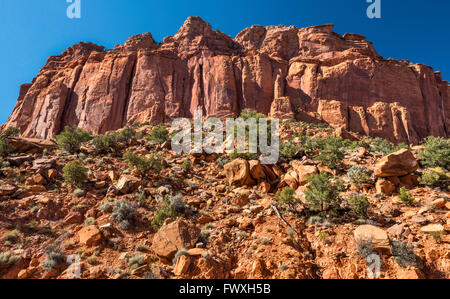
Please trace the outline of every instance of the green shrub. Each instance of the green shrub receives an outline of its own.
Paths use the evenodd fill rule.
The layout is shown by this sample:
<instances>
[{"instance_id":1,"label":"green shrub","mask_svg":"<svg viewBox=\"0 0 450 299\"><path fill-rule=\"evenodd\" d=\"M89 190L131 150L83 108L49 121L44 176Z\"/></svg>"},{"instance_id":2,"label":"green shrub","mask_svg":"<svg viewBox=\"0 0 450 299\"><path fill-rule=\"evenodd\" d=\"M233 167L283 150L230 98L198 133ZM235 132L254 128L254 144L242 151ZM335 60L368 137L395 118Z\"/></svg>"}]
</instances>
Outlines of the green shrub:
<instances>
[{"instance_id":1,"label":"green shrub","mask_svg":"<svg viewBox=\"0 0 450 299\"><path fill-rule=\"evenodd\" d=\"M370 173L368 169L364 167L359 165L354 165L347 173L347 174L350 180L350 182L359 185L370 182Z\"/></svg>"},{"instance_id":2,"label":"green shrub","mask_svg":"<svg viewBox=\"0 0 450 299\"><path fill-rule=\"evenodd\" d=\"M399 198L401 203L405 205L412 205L414 202L414 198L410 193L406 191L406 187L402 187L400 190L400 193L398 197Z\"/></svg>"},{"instance_id":3,"label":"green shrub","mask_svg":"<svg viewBox=\"0 0 450 299\"><path fill-rule=\"evenodd\" d=\"M140 176L144 178L148 175L150 171L157 173L162 169L162 162L160 158L153 154L148 157L137 155L131 152L127 152L123 155L124 160L128 162L130 168L135 168L138 172Z\"/></svg>"},{"instance_id":4,"label":"green shrub","mask_svg":"<svg viewBox=\"0 0 450 299\"><path fill-rule=\"evenodd\" d=\"M434 137L429 137L423 142L424 150L419 152L419 156L421 164L426 167L441 167L450 170L450 139L446 139L441 137L438 138Z\"/></svg>"},{"instance_id":5,"label":"green shrub","mask_svg":"<svg viewBox=\"0 0 450 299\"><path fill-rule=\"evenodd\" d=\"M21 259L21 257L16 255L14 255L9 252L4 252L0 253L0 268L4 267L8 267L13 265L20 261Z\"/></svg>"},{"instance_id":6,"label":"green shrub","mask_svg":"<svg viewBox=\"0 0 450 299\"><path fill-rule=\"evenodd\" d=\"M1 138L10 138L18 136L20 134L20 130L18 128L14 127L10 127L5 130L6 131L1 132L0 137Z\"/></svg>"},{"instance_id":7,"label":"green shrub","mask_svg":"<svg viewBox=\"0 0 450 299\"><path fill-rule=\"evenodd\" d=\"M151 223L154 229L159 229L163 225L165 220L169 218L174 219L174 220L186 211L186 206L182 199L182 194L177 194L179 195L169 197L165 199L161 207L156 211L153 219Z\"/></svg>"},{"instance_id":8,"label":"green shrub","mask_svg":"<svg viewBox=\"0 0 450 299\"><path fill-rule=\"evenodd\" d=\"M143 255L139 253L136 253L128 259L128 263L129 267L133 270L138 268L141 266L145 265L145 259Z\"/></svg>"},{"instance_id":9,"label":"green shrub","mask_svg":"<svg viewBox=\"0 0 450 299\"><path fill-rule=\"evenodd\" d=\"M8 233L4 234L2 238L5 241L11 243L16 243L20 241L22 237L21 236L18 230L13 230Z\"/></svg>"},{"instance_id":10,"label":"green shrub","mask_svg":"<svg viewBox=\"0 0 450 299\"><path fill-rule=\"evenodd\" d=\"M8 140L3 138L0 138L0 157L4 157L3 158L8 156L14 152L14 147L10 144Z\"/></svg>"},{"instance_id":11,"label":"green shrub","mask_svg":"<svg viewBox=\"0 0 450 299\"><path fill-rule=\"evenodd\" d=\"M366 216L369 207L369 203L366 196L365 195L357 194L353 194L349 196L348 201L349 206L353 213L357 215L358 216Z\"/></svg>"},{"instance_id":12,"label":"green shrub","mask_svg":"<svg viewBox=\"0 0 450 299\"><path fill-rule=\"evenodd\" d=\"M319 150L320 154L314 158L332 169L339 169L342 165L342 161L346 155L344 153L345 143L343 139L338 137L330 137L332 138L327 138L317 145L321 146Z\"/></svg>"},{"instance_id":13,"label":"green shrub","mask_svg":"<svg viewBox=\"0 0 450 299\"><path fill-rule=\"evenodd\" d=\"M339 192L343 190L342 182L336 180L332 180L329 174L325 172L321 172L308 178L307 182L308 182L307 188L305 192L307 202L311 211L316 211L323 212L336 209L340 206L341 200L339 196Z\"/></svg>"},{"instance_id":14,"label":"green shrub","mask_svg":"<svg viewBox=\"0 0 450 299\"><path fill-rule=\"evenodd\" d=\"M187 253L187 249L185 248L178 250L174 257L172 261L173 266L174 265L176 264L179 257L185 255L189 254Z\"/></svg>"},{"instance_id":15,"label":"green shrub","mask_svg":"<svg viewBox=\"0 0 450 299\"><path fill-rule=\"evenodd\" d=\"M161 126L154 128L150 134L147 138L148 140L157 143L163 143L168 140L169 140L169 132L165 127Z\"/></svg>"},{"instance_id":16,"label":"green shrub","mask_svg":"<svg viewBox=\"0 0 450 299\"><path fill-rule=\"evenodd\" d=\"M64 166L63 171L63 177L66 182L74 186L80 186L87 180L88 176L88 169L84 167L84 163L80 160L77 160L70 162Z\"/></svg>"},{"instance_id":17,"label":"green shrub","mask_svg":"<svg viewBox=\"0 0 450 299\"><path fill-rule=\"evenodd\" d=\"M10 138L15 137L19 134L20 134L20 130L14 127L10 127L4 131L0 133L0 157L6 157L14 152L14 148L9 141Z\"/></svg>"},{"instance_id":18,"label":"green shrub","mask_svg":"<svg viewBox=\"0 0 450 299\"><path fill-rule=\"evenodd\" d=\"M370 152L378 154L382 154L385 155L389 153L393 150L393 146L388 140L378 137L376 138L374 138L371 143Z\"/></svg>"},{"instance_id":19,"label":"green shrub","mask_svg":"<svg viewBox=\"0 0 450 299\"><path fill-rule=\"evenodd\" d=\"M277 198L279 206L284 206L284 205L288 206L291 210L295 210L295 205L299 202L294 196L295 191L293 188L289 187L285 187L280 191L277 192L275 196Z\"/></svg>"},{"instance_id":20,"label":"green shrub","mask_svg":"<svg viewBox=\"0 0 450 299\"><path fill-rule=\"evenodd\" d=\"M73 154L79 151L82 144L91 140L92 136L87 132L81 129L76 127L72 128L67 126L60 134L55 136L55 139L58 145L61 149Z\"/></svg>"},{"instance_id":21,"label":"green shrub","mask_svg":"<svg viewBox=\"0 0 450 299\"><path fill-rule=\"evenodd\" d=\"M295 144L290 141L286 141L288 142L282 142L280 146L280 152L284 157L288 158L292 158L301 150L301 146L299 144Z\"/></svg>"},{"instance_id":22,"label":"green shrub","mask_svg":"<svg viewBox=\"0 0 450 299\"><path fill-rule=\"evenodd\" d=\"M414 249L413 245L411 245L405 242L397 240L393 240L391 244L391 252L395 262L403 268L405 268L408 266L419 267L421 266L421 262L419 257L414 253Z\"/></svg>"},{"instance_id":23,"label":"green shrub","mask_svg":"<svg viewBox=\"0 0 450 299\"><path fill-rule=\"evenodd\" d=\"M432 171L426 171L419 179L419 183L422 185L429 186L431 187L436 185L440 182L441 176L439 173Z\"/></svg>"},{"instance_id":24,"label":"green shrub","mask_svg":"<svg viewBox=\"0 0 450 299\"><path fill-rule=\"evenodd\" d=\"M42 267L48 271L49 270L57 268L60 265L64 263L65 263L66 256L58 249L51 248L47 249L47 260L43 261L42 266Z\"/></svg>"},{"instance_id":25,"label":"green shrub","mask_svg":"<svg viewBox=\"0 0 450 299\"><path fill-rule=\"evenodd\" d=\"M192 162L190 161L192 160L187 159L185 160L184 160L181 167L185 170L187 171L190 170Z\"/></svg>"},{"instance_id":26,"label":"green shrub","mask_svg":"<svg viewBox=\"0 0 450 299\"><path fill-rule=\"evenodd\" d=\"M124 230L128 230L132 227L131 226L134 221L137 214L137 207L133 205L129 202L125 200L122 199L115 202L113 208L112 217L115 222L118 223L120 229Z\"/></svg>"}]
</instances>

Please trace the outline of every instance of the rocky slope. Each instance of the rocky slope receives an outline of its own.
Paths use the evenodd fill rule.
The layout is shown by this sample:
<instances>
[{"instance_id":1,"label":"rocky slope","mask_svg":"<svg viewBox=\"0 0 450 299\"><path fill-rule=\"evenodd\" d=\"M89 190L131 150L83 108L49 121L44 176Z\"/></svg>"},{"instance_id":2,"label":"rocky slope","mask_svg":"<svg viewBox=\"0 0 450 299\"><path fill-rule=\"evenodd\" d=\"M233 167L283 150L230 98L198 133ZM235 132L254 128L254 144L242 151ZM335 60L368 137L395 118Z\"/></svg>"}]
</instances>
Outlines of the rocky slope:
<instances>
[{"instance_id":1,"label":"rocky slope","mask_svg":"<svg viewBox=\"0 0 450 299\"><path fill-rule=\"evenodd\" d=\"M373 146L346 148L341 165L333 171L316 159L322 150L317 149L308 154L298 153L289 158L283 157L277 165L262 165L256 160L231 159L226 155L194 155L176 154L168 149L167 143L148 141L152 126L144 126L122 146L118 154L98 154L92 143L85 143L77 154L64 153L49 141L13 138L15 152L0 160L0 278L71 278L77 268L81 278L218 278L279 278L286 279L325 278L342 279L367 278L367 269L373 262L366 262L366 255L376 253L381 259L380 278L450 278L450 207L448 183L435 188L419 186L417 179L426 169L420 168L416 157L421 148L403 149L383 157ZM306 179L322 170L343 183L341 208L338 213L323 215L309 211L309 203L305 201ZM282 122L280 139L300 144L299 135L312 139L333 136L336 132L332 129L298 122ZM120 155L126 151L147 156L153 152L162 158L162 171L149 172L146 182L142 184L142 177ZM87 172L87 178L77 189L63 179L63 167L76 160L82 160ZM367 212L362 216L354 215L348 208L349 197L357 191L368 198ZM297 204L288 208L274 194L287 186L293 187ZM364 184L358 185L349 181L351 166L364 166L369 172ZM399 200L399 187L406 187L413 199L407 205ZM169 200L169 207L178 213L160 218L168 206L163 200ZM154 227L155 219L162 221ZM367 241L370 247L361 247Z\"/></svg>"},{"instance_id":2,"label":"rocky slope","mask_svg":"<svg viewBox=\"0 0 450 299\"><path fill-rule=\"evenodd\" d=\"M80 43L49 59L32 83L22 85L17 104L6 125L20 128L23 136L49 138L60 132L66 125L75 125L93 133L102 133L140 122L166 122L177 117L191 117L196 109L203 109L204 115L223 117L238 114L244 107L274 116L291 117L305 121L322 121L342 129L372 136L380 136L395 142L417 143L428 135L448 137L450 125L449 84L429 66L382 58L366 38L356 34L340 35L332 31L333 24L304 28L273 26L265 27L255 26L245 29L233 39L218 31L213 31L210 25L197 17L190 17L174 36L166 37L163 43L157 44L149 33L131 37L126 43L111 50L89 43Z\"/></svg>"}]
</instances>

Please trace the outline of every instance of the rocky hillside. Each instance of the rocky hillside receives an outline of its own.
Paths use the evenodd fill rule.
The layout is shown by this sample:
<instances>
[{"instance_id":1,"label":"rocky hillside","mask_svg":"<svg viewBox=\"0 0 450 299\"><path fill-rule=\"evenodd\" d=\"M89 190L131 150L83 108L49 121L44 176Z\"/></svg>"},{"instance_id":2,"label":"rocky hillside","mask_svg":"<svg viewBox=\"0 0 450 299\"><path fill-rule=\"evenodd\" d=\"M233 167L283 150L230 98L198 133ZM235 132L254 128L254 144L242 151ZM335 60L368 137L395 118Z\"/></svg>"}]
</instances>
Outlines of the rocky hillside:
<instances>
[{"instance_id":1,"label":"rocky hillside","mask_svg":"<svg viewBox=\"0 0 450 299\"><path fill-rule=\"evenodd\" d=\"M450 144L448 139L429 138L424 145L410 148L406 145L395 146L385 140L359 137L353 142L335 136L337 132L331 127L288 120L281 124L282 156L277 165L261 165L256 155L238 155L176 154L170 150L169 131L163 127L141 125L95 137L79 129L68 129L56 137L58 145L46 140L17 138L18 130L11 129L0 134L0 278L72 278L78 272L81 278L330 278L367 278L367 269L374 264L374 256L380 259L379 278L450 278L450 189Z\"/></svg>"},{"instance_id":2,"label":"rocky hillside","mask_svg":"<svg viewBox=\"0 0 450 299\"><path fill-rule=\"evenodd\" d=\"M16 106L5 127L18 127L24 137L51 138L68 125L77 126L92 133L100 134L134 124L146 122L167 122L176 117L190 117L197 108L203 109L204 115L223 117L238 114L245 108L276 116L310 122L326 122L336 128L376 137L383 137L395 142L417 143L429 135L448 137L450 125L450 107L448 82L442 80L440 73L425 65L382 58L375 50L371 43L359 34L346 34L342 36L333 32L333 24L304 28L277 26L253 26L242 31L234 39L218 31L214 31L209 24L197 17L190 17L174 36L166 37L163 43L157 44L149 33L131 37L126 43L111 50L89 43L80 43L68 49L58 56L50 57L32 83L22 85Z\"/></svg>"}]
</instances>

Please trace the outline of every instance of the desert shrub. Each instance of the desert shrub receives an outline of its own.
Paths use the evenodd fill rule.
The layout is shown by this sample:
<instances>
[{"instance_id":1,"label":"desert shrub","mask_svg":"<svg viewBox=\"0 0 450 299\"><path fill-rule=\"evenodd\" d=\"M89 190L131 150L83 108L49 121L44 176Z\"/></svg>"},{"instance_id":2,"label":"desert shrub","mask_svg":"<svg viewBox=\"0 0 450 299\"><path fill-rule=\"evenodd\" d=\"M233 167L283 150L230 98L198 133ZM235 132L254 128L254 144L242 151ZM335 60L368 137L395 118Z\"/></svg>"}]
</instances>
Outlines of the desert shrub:
<instances>
[{"instance_id":1,"label":"desert shrub","mask_svg":"<svg viewBox=\"0 0 450 299\"><path fill-rule=\"evenodd\" d=\"M9 252L4 252L0 253L0 268L4 267L8 267L13 265L20 261L21 259L21 257L16 255L14 255Z\"/></svg>"},{"instance_id":2,"label":"desert shrub","mask_svg":"<svg viewBox=\"0 0 450 299\"><path fill-rule=\"evenodd\" d=\"M137 214L137 207L133 205L128 201L122 199L115 202L113 208L112 217L115 222L118 223L119 228L124 230L128 230L132 227L131 226L134 221Z\"/></svg>"},{"instance_id":3,"label":"desert shrub","mask_svg":"<svg viewBox=\"0 0 450 299\"><path fill-rule=\"evenodd\" d=\"M288 158L292 158L297 155L297 154L301 149L301 145L292 143L292 141L285 141L287 142L282 142L280 145L280 152L284 157Z\"/></svg>"},{"instance_id":4,"label":"desert shrub","mask_svg":"<svg viewBox=\"0 0 450 299\"><path fill-rule=\"evenodd\" d=\"M365 259L372 254L373 254L376 252L373 246L371 241L361 241L356 244L359 255L363 257Z\"/></svg>"},{"instance_id":5,"label":"desert shrub","mask_svg":"<svg viewBox=\"0 0 450 299\"><path fill-rule=\"evenodd\" d=\"M187 171L190 170L192 162L190 161L192 160L187 159L185 160L184 160L181 167L185 170Z\"/></svg>"},{"instance_id":6,"label":"desert shrub","mask_svg":"<svg viewBox=\"0 0 450 299\"><path fill-rule=\"evenodd\" d=\"M399 196L398 197L401 203L401 204L408 205L412 205L414 202L414 198L408 191L407 193L406 187L402 187L400 190Z\"/></svg>"},{"instance_id":7,"label":"desert shrub","mask_svg":"<svg viewBox=\"0 0 450 299\"><path fill-rule=\"evenodd\" d=\"M353 150L360 148L364 148L369 151L371 146L370 146L369 142L368 142L364 140L360 140L358 141L354 141L350 143L347 147L348 149Z\"/></svg>"},{"instance_id":8,"label":"desert shrub","mask_svg":"<svg viewBox=\"0 0 450 299\"><path fill-rule=\"evenodd\" d=\"M47 260L43 261L42 266L44 269L49 270L57 268L59 266L64 263L66 258L65 255L58 249L50 248L46 250L47 256Z\"/></svg>"},{"instance_id":9,"label":"desert shrub","mask_svg":"<svg viewBox=\"0 0 450 299\"><path fill-rule=\"evenodd\" d=\"M112 207L111 203L107 201L103 202L99 207L99 210L105 213L106 212L111 211Z\"/></svg>"},{"instance_id":10,"label":"desert shrub","mask_svg":"<svg viewBox=\"0 0 450 299\"><path fill-rule=\"evenodd\" d=\"M85 223L87 226L95 225L96 221L95 218L91 217L87 217L89 218L86 218Z\"/></svg>"},{"instance_id":11,"label":"desert shrub","mask_svg":"<svg viewBox=\"0 0 450 299\"><path fill-rule=\"evenodd\" d=\"M127 152L123 155L124 160L128 162L130 168L135 168L138 172L141 177L146 177L150 171L157 173L161 170L162 166L162 162L160 158L159 158L154 154L152 154L148 157L137 155L131 152Z\"/></svg>"},{"instance_id":12,"label":"desert shrub","mask_svg":"<svg viewBox=\"0 0 450 299\"><path fill-rule=\"evenodd\" d=\"M14 231L10 231L10 232L3 235L2 240L4 240L6 242L12 243L16 243L20 241L22 237L21 236L18 230L12 230Z\"/></svg>"},{"instance_id":13,"label":"desert shrub","mask_svg":"<svg viewBox=\"0 0 450 299\"><path fill-rule=\"evenodd\" d=\"M120 152L120 145L117 141L116 134L112 133L111 133L100 136L96 136L92 141L96 154L101 154L116 153Z\"/></svg>"},{"instance_id":14,"label":"desert shrub","mask_svg":"<svg viewBox=\"0 0 450 299\"><path fill-rule=\"evenodd\" d=\"M157 143L163 143L168 140L169 140L169 132L165 127L161 126L154 128L150 134L147 137L148 140Z\"/></svg>"},{"instance_id":15,"label":"desert shrub","mask_svg":"<svg viewBox=\"0 0 450 299\"><path fill-rule=\"evenodd\" d=\"M157 229L161 227L166 219L170 218L175 219L185 212L186 206L182 199L182 195L179 194L175 196L167 197L164 201L161 207L155 212L154 217L151 223L153 228Z\"/></svg>"},{"instance_id":16,"label":"desert shrub","mask_svg":"<svg viewBox=\"0 0 450 299\"><path fill-rule=\"evenodd\" d=\"M10 127L4 131L0 133L0 157L6 157L14 152L14 148L9 141L10 138L13 137L17 136L20 132L20 130L14 127Z\"/></svg>"},{"instance_id":17,"label":"desert shrub","mask_svg":"<svg viewBox=\"0 0 450 299\"><path fill-rule=\"evenodd\" d=\"M307 202L311 211L316 211L323 212L336 209L340 206L341 200L339 196L339 192L343 190L342 182L336 180L332 180L330 175L326 172L322 172L308 178L307 182L308 182L307 188L305 192Z\"/></svg>"},{"instance_id":18,"label":"desert shrub","mask_svg":"<svg viewBox=\"0 0 450 299\"><path fill-rule=\"evenodd\" d=\"M63 177L66 182L74 186L80 186L87 180L88 176L88 170L84 165L84 163L80 160L77 160L70 162L64 166L63 171Z\"/></svg>"},{"instance_id":19,"label":"desert shrub","mask_svg":"<svg viewBox=\"0 0 450 299\"><path fill-rule=\"evenodd\" d=\"M280 191L277 192L275 196L277 198L279 205L284 206L288 206L291 210L295 210L295 205L299 202L294 196L295 191L293 188L289 187L285 187Z\"/></svg>"},{"instance_id":20,"label":"desert shrub","mask_svg":"<svg viewBox=\"0 0 450 299\"><path fill-rule=\"evenodd\" d=\"M349 196L348 200L348 204L351 210L355 215L360 216L366 216L369 207L369 203L366 196L365 195L357 194L353 194Z\"/></svg>"},{"instance_id":21,"label":"desert shrub","mask_svg":"<svg viewBox=\"0 0 450 299\"><path fill-rule=\"evenodd\" d=\"M1 138L0 139L0 157L6 157L12 153L14 152L14 147L9 143L7 139Z\"/></svg>"},{"instance_id":22,"label":"desert shrub","mask_svg":"<svg viewBox=\"0 0 450 299\"><path fill-rule=\"evenodd\" d=\"M389 153L393 150L393 146L388 140L378 137L376 138L374 138L371 143L370 152L378 154L382 154L384 155Z\"/></svg>"},{"instance_id":23,"label":"desert shrub","mask_svg":"<svg viewBox=\"0 0 450 299\"><path fill-rule=\"evenodd\" d=\"M1 138L10 138L18 136L20 134L20 130L18 128L14 127L10 127L5 130L6 131L1 132L0 137Z\"/></svg>"},{"instance_id":24,"label":"desert shrub","mask_svg":"<svg viewBox=\"0 0 450 299\"><path fill-rule=\"evenodd\" d=\"M177 261L180 256L187 255L188 253L187 254L187 249L184 248L178 251L177 252L174 257L172 261L172 264L175 265Z\"/></svg>"},{"instance_id":25,"label":"desert shrub","mask_svg":"<svg viewBox=\"0 0 450 299\"><path fill-rule=\"evenodd\" d=\"M80 148L82 144L91 140L92 138L91 134L79 128L75 127L71 127L67 126L60 134L55 136L55 139L58 145L61 149L73 154L79 152Z\"/></svg>"},{"instance_id":26,"label":"desert shrub","mask_svg":"<svg viewBox=\"0 0 450 299\"><path fill-rule=\"evenodd\" d=\"M412 245L402 241L397 240L393 240L391 244L391 252L395 262L403 268L405 268L408 266L419 267L421 266L421 262L419 257L414 253L414 248Z\"/></svg>"},{"instance_id":27,"label":"desert shrub","mask_svg":"<svg viewBox=\"0 0 450 299\"><path fill-rule=\"evenodd\" d=\"M450 139L446 139L441 137L429 137L423 142L424 150L420 151L419 154L420 162L423 166L428 167L441 167L450 170Z\"/></svg>"},{"instance_id":28,"label":"desert shrub","mask_svg":"<svg viewBox=\"0 0 450 299\"><path fill-rule=\"evenodd\" d=\"M135 138L137 137L137 135L136 131L132 128L126 128L116 132L116 138L117 142L118 142L125 145L126 146L130 145L131 141Z\"/></svg>"},{"instance_id":29,"label":"desert shrub","mask_svg":"<svg viewBox=\"0 0 450 299\"><path fill-rule=\"evenodd\" d=\"M333 137L329 138L322 139L317 145L319 146L319 155L314 158L332 169L339 169L342 165L342 161L346 155L344 153L345 143L343 139L339 137Z\"/></svg>"},{"instance_id":30,"label":"desert shrub","mask_svg":"<svg viewBox=\"0 0 450 299\"><path fill-rule=\"evenodd\" d=\"M145 259L143 255L139 253L136 253L128 259L128 263L129 267L133 270L138 268L141 266L145 265Z\"/></svg>"},{"instance_id":31,"label":"desert shrub","mask_svg":"<svg viewBox=\"0 0 450 299\"><path fill-rule=\"evenodd\" d=\"M370 173L368 169L360 165L354 165L347 173L347 174L350 180L350 182L359 185L370 182Z\"/></svg>"},{"instance_id":32,"label":"desert shrub","mask_svg":"<svg viewBox=\"0 0 450 299\"><path fill-rule=\"evenodd\" d=\"M419 179L419 183L422 185L429 186L431 187L436 185L440 182L441 176L439 173L432 171L426 171Z\"/></svg>"}]
</instances>

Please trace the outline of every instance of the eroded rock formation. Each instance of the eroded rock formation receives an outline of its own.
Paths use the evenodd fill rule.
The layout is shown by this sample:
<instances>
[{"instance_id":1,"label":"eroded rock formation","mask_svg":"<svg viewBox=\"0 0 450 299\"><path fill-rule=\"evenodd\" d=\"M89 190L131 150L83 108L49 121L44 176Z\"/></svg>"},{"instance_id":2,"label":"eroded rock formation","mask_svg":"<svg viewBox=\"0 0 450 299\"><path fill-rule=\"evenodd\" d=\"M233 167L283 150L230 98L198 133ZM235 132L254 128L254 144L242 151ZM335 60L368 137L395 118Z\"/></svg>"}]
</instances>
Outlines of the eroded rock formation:
<instances>
[{"instance_id":1,"label":"eroded rock formation","mask_svg":"<svg viewBox=\"0 0 450 299\"><path fill-rule=\"evenodd\" d=\"M76 125L93 133L102 133L138 122L163 122L178 117L191 117L196 109L201 108L205 115L223 117L237 114L244 108L253 109L266 114L295 116L297 120L327 122L334 126L375 137L380 136L396 142L416 143L428 135L449 137L450 117L449 84L429 66L384 58L377 54L371 42L365 40L364 36L353 34L340 35L332 31L334 25L325 25L306 28L275 26L253 26L242 31L234 39L218 31L214 31L209 24L197 17L190 17L174 36L166 37L161 45L157 44L149 33L131 37L125 44L105 52L103 47L88 43L80 43L68 49L58 56L50 57L33 82L22 86L16 107L4 127L17 126L25 137L51 138L67 125Z\"/></svg>"}]
</instances>

